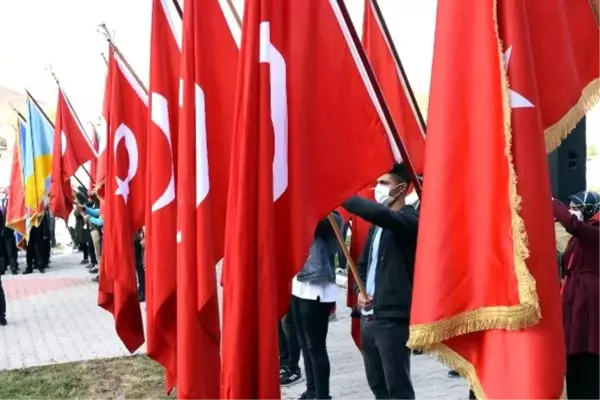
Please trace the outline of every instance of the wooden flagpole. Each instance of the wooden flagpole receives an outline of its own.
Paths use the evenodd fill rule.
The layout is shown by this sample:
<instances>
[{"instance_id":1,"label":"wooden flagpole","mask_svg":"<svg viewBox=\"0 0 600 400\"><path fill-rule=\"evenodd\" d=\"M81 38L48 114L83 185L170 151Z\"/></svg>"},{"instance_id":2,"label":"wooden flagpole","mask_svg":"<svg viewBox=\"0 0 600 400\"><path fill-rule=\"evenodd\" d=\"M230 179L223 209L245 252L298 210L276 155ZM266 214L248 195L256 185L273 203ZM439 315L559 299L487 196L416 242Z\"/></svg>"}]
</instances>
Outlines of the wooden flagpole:
<instances>
[{"instance_id":1,"label":"wooden flagpole","mask_svg":"<svg viewBox=\"0 0 600 400\"><path fill-rule=\"evenodd\" d=\"M135 71L128 62L118 47L114 42L111 35L106 26L107 25L103 23L98 26L100 31L105 37L107 41L111 47L123 62L128 69L136 80L138 84L142 87L146 95L148 95L148 90L143 82L135 72Z\"/></svg>"},{"instance_id":2,"label":"wooden flagpole","mask_svg":"<svg viewBox=\"0 0 600 400\"><path fill-rule=\"evenodd\" d=\"M353 259L345 242L340 229L332 213L327 217L333 229L337 239L341 247L350 269L353 276L355 282L360 292L366 295L367 294L363 283L361 279L359 274L358 269Z\"/></svg>"},{"instance_id":3,"label":"wooden flagpole","mask_svg":"<svg viewBox=\"0 0 600 400\"><path fill-rule=\"evenodd\" d=\"M410 99L417 118L420 124L422 135L425 136L426 130L426 124L407 76L395 45L393 41L386 22L377 0L369 0L373 7L373 9L382 29L392 54L407 90Z\"/></svg>"}]
</instances>

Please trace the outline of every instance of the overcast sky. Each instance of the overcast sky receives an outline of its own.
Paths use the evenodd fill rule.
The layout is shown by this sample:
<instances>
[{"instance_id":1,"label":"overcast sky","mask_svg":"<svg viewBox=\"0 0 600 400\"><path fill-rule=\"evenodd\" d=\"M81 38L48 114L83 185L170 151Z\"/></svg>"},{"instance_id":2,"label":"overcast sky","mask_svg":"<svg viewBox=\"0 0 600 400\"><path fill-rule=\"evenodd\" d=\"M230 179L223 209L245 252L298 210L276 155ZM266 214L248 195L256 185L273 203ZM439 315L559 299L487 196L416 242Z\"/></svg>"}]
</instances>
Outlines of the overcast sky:
<instances>
[{"instance_id":1,"label":"overcast sky","mask_svg":"<svg viewBox=\"0 0 600 400\"><path fill-rule=\"evenodd\" d=\"M106 43L101 35L96 32L97 25L103 22L114 32L115 41L141 78L147 83L149 67L151 0L0 0L0 86L22 91L25 86L37 97L49 104L54 104L56 97L56 85L46 70L46 65L51 64L82 120L94 119L101 113L105 68L100 54L106 51ZM379 0L393 37L414 90L419 93L428 91L433 41L436 0ZM362 23L363 0L346 0L347 5L359 31ZM242 15L243 0L233 0Z\"/></svg>"}]
</instances>

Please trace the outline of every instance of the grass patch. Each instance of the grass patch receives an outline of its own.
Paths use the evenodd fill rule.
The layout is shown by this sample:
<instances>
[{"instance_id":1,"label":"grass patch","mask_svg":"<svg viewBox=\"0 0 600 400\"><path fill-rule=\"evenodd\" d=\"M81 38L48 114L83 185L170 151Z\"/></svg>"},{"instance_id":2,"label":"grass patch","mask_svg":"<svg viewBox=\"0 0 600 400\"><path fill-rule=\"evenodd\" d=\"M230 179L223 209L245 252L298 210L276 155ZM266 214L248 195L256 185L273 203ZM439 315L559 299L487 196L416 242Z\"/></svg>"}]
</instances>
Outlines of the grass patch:
<instances>
[{"instance_id":1,"label":"grass patch","mask_svg":"<svg viewBox=\"0 0 600 400\"><path fill-rule=\"evenodd\" d=\"M144 355L118 358L94 360L5 371L0 372L0 399L88 399L92 398L113 399L170 399L164 392L164 374L162 368L155 362Z\"/></svg>"}]
</instances>

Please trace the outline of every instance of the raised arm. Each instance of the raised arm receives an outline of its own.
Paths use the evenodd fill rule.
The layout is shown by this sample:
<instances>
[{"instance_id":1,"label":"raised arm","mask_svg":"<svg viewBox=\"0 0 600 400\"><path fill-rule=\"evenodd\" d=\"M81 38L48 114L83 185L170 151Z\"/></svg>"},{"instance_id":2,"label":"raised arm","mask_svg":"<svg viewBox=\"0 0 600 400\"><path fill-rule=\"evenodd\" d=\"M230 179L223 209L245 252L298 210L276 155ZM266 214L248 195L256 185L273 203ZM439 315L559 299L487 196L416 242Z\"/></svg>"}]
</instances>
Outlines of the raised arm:
<instances>
[{"instance_id":1,"label":"raised arm","mask_svg":"<svg viewBox=\"0 0 600 400\"><path fill-rule=\"evenodd\" d=\"M88 207L84 207L85 213L91 217L99 218L100 216L100 211L101 210Z\"/></svg>"},{"instance_id":2,"label":"raised arm","mask_svg":"<svg viewBox=\"0 0 600 400\"><path fill-rule=\"evenodd\" d=\"M589 240L596 243L598 242L598 228L581 221L574 215L570 213L568 207L558 200L553 199L554 215L557 220L565 229L569 233L573 236L578 238L581 241L587 241Z\"/></svg>"},{"instance_id":3,"label":"raised arm","mask_svg":"<svg viewBox=\"0 0 600 400\"><path fill-rule=\"evenodd\" d=\"M397 233L406 234L415 234L417 227L417 219L416 212L412 213L392 210L388 207L358 196L354 196L342 204L344 208L351 213L355 214L374 225L391 230Z\"/></svg>"}]
</instances>

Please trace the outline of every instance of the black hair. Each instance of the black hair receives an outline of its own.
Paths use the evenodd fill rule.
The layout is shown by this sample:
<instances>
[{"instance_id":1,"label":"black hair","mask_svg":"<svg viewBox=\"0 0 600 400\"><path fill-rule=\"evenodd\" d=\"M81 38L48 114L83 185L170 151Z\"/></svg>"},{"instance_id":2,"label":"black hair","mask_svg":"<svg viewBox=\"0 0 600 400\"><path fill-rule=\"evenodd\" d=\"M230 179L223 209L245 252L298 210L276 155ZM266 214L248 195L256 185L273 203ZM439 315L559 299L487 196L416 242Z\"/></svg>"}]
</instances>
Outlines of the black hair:
<instances>
[{"instance_id":1,"label":"black hair","mask_svg":"<svg viewBox=\"0 0 600 400\"><path fill-rule=\"evenodd\" d=\"M398 183L406 183L410 182L410 176L408 170L408 169L404 163L394 163L393 167L388 173L394 176Z\"/></svg>"}]
</instances>

